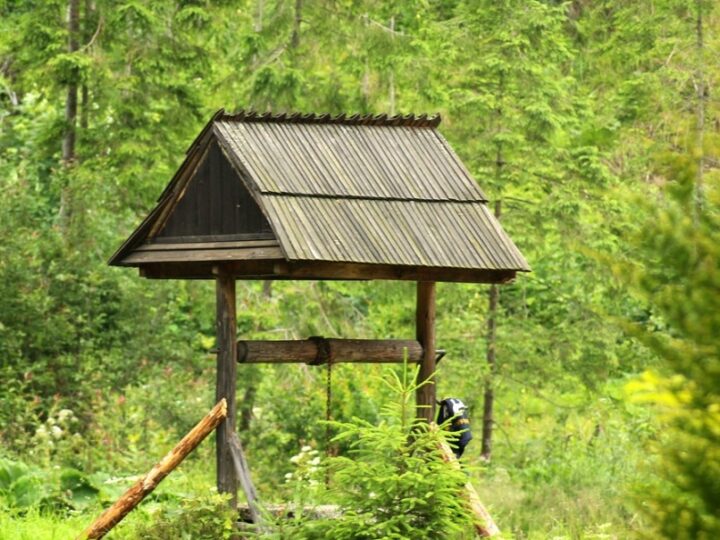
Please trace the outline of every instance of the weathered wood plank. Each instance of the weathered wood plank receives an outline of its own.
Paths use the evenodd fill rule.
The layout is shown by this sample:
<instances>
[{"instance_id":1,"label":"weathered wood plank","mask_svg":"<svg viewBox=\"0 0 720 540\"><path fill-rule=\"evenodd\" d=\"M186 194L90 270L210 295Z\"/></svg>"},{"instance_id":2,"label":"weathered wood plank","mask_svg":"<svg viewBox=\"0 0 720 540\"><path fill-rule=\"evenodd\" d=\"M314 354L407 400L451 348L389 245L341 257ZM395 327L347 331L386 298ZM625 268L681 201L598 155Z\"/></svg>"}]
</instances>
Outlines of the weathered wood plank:
<instances>
[{"instance_id":1,"label":"weathered wood plank","mask_svg":"<svg viewBox=\"0 0 720 540\"><path fill-rule=\"evenodd\" d=\"M272 239L266 239L262 240L250 240L203 242L188 242L166 243L155 242L141 245L134 249L135 252L152 251L195 250L193 249L204 250L242 248L275 247L279 247L278 241Z\"/></svg>"},{"instance_id":2,"label":"weathered wood plank","mask_svg":"<svg viewBox=\"0 0 720 540\"><path fill-rule=\"evenodd\" d=\"M237 242L251 241L276 240L273 232L261 232L257 233L240 233L209 235L197 234L178 236L166 236L146 239L147 244L157 243L162 245L176 243L202 243L204 244L218 242L218 243L239 241Z\"/></svg>"},{"instance_id":3,"label":"weathered wood plank","mask_svg":"<svg viewBox=\"0 0 720 540\"><path fill-rule=\"evenodd\" d=\"M164 457L144 476L140 479L129 489L109 508L104 512L84 531L78 536L78 540L102 538L145 498L161 481L181 463L183 459L199 445L201 441L227 417L227 403L224 399L219 401L211 411Z\"/></svg>"},{"instance_id":4,"label":"weathered wood plank","mask_svg":"<svg viewBox=\"0 0 720 540\"><path fill-rule=\"evenodd\" d=\"M420 367L417 378L418 383L429 381L418 388L416 393L417 417L423 419L429 423L434 421L435 415L436 393L435 382L432 378L435 372L436 364L436 342L435 325L436 303L436 287L434 282L420 281L417 285L416 328L417 339L423 350L423 356L420 362Z\"/></svg>"},{"instance_id":5,"label":"weathered wood plank","mask_svg":"<svg viewBox=\"0 0 720 540\"><path fill-rule=\"evenodd\" d=\"M154 250L137 251L127 256L123 261L128 264L136 264L182 262L222 261L237 260L259 260L278 259L284 256L279 247L242 247L244 248L218 249Z\"/></svg>"},{"instance_id":6,"label":"weathered wood plank","mask_svg":"<svg viewBox=\"0 0 720 540\"><path fill-rule=\"evenodd\" d=\"M329 360L333 363L402 363L407 350L408 362L419 362L423 357L423 348L417 340L377 340L313 338L308 340L248 341L242 340L238 342L238 363L303 363L315 365L326 364Z\"/></svg>"},{"instance_id":7,"label":"weathered wood plank","mask_svg":"<svg viewBox=\"0 0 720 540\"><path fill-rule=\"evenodd\" d=\"M234 508L237 504L237 479L230 449L230 439L235 432L236 410L236 364L237 350L236 327L236 286L234 277L221 273L216 278L216 327L218 354L217 352L217 363L216 400L226 399L227 403L227 419L218 426L216 433L217 488L219 493L230 493L232 497L231 503Z\"/></svg>"}]
</instances>

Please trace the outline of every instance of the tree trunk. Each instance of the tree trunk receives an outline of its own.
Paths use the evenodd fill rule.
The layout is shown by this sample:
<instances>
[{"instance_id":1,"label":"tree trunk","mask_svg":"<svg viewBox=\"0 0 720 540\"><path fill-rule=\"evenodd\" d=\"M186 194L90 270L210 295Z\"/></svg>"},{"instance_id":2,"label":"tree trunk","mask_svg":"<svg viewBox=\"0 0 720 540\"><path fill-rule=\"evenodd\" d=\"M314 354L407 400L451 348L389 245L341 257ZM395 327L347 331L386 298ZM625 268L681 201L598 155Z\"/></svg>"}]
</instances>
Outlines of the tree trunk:
<instances>
[{"instance_id":1,"label":"tree trunk","mask_svg":"<svg viewBox=\"0 0 720 540\"><path fill-rule=\"evenodd\" d=\"M62 164L66 169L72 167L76 159L76 130L78 99L78 87L75 73L73 73L67 88L65 107L65 119L62 143ZM68 52L72 54L78 50L79 16L79 0L68 0ZM65 230L70 220L71 208L69 179L65 178L65 182L61 187L58 214L58 220L61 230Z\"/></svg>"},{"instance_id":2,"label":"tree trunk","mask_svg":"<svg viewBox=\"0 0 720 540\"><path fill-rule=\"evenodd\" d=\"M140 479L129 489L109 508L104 512L79 536L78 540L102 538L145 498L150 493L155 489L160 482L182 462L184 458L196 448L212 430L216 428L227 416L227 405L225 400L221 400L165 457L152 468L150 472Z\"/></svg>"},{"instance_id":3,"label":"tree trunk","mask_svg":"<svg viewBox=\"0 0 720 540\"><path fill-rule=\"evenodd\" d=\"M302 0L296 0L295 7L293 26L291 41L290 45L292 49L297 49L300 44L300 27L302 20Z\"/></svg>"},{"instance_id":4,"label":"tree trunk","mask_svg":"<svg viewBox=\"0 0 720 540\"><path fill-rule=\"evenodd\" d=\"M256 384L253 379L247 386L243 396L240 408L240 423L239 430L241 433L245 433L249 430L253 416L253 409L255 398L257 391ZM246 370L255 368L246 367L245 370ZM245 377L246 373L243 374Z\"/></svg>"},{"instance_id":5,"label":"tree trunk","mask_svg":"<svg viewBox=\"0 0 720 540\"><path fill-rule=\"evenodd\" d=\"M80 92L80 124L81 130L86 130L88 127L89 111L89 93L87 83L83 82ZM91 23L93 19L92 14L92 4L91 0L85 0L84 5L83 41L87 44L92 40L92 30Z\"/></svg>"},{"instance_id":6,"label":"tree trunk","mask_svg":"<svg viewBox=\"0 0 720 540\"><path fill-rule=\"evenodd\" d=\"M67 165L72 164L76 157L75 146L78 97L78 86L74 74L68 86L66 98L65 117L65 128L62 149L62 160ZM72 54L78 50L79 12L79 0L69 0L68 7L68 52Z\"/></svg>"},{"instance_id":7,"label":"tree trunk","mask_svg":"<svg viewBox=\"0 0 720 540\"><path fill-rule=\"evenodd\" d=\"M695 74L696 98L696 137L697 167L695 183L693 193L693 218L697 224L704 205L704 168L705 164L704 147L705 116L706 112L707 86L705 81L704 48L703 5L703 0L696 0L696 61Z\"/></svg>"},{"instance_id":8,"label":"tree trunk","mask_svg":"<svg viewBox=\"0 0 720 540\"><path fill-rule=\"evenodd\" d=\"M396 115L396 104L395 85L394 70L391 66L389 77L389 109L390 115ZM393 15L390 19L390 31L391 39L394 44L395 34L395 16Z\"/></svg>"},{"instance_id":9,"label":"tree trunk","mask_svg":"<svg viewBox=\"0 0 720 540\"><path fill-rule=\"evenodd\" d=\"M481 456L487 461L491 460L492 450L492 439L494 419L494 377L496 369L496 324L497 310L499 299L499 286L496 284L492 284L489 289L489 300L487 326L487 342L486 359L488 367L488 371L485 382L483 412L482 439ZM501 213L501 202L497 201L495 207L495 215L499 220Z\"/></svg>"}]
</instances>

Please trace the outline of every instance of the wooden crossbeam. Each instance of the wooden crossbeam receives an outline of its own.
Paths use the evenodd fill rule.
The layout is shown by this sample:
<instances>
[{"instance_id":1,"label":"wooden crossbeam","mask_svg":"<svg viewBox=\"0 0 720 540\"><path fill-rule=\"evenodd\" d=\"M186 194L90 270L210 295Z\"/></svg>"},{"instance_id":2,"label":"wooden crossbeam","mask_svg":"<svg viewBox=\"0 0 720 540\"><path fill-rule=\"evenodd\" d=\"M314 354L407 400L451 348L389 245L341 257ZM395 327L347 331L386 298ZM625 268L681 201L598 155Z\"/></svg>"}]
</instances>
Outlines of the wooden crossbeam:
<instances>
[{"instance_id":1,"label":"wooden crossbeam","mask_svg":"<svg viewBox=\"0 0 720 540\"><path fill-rule=\"evenodd\" d=\"M313 365L321 365L329 363L402 363L406 353L408 362L419 362L423 357L423 349L419 342L414 340L372 340L350 339L331 339L319 337L314 337L306 340L262 341L239 341L237 349L237 362L242 363L303 363Z\"/></svg>"}]
</instances>

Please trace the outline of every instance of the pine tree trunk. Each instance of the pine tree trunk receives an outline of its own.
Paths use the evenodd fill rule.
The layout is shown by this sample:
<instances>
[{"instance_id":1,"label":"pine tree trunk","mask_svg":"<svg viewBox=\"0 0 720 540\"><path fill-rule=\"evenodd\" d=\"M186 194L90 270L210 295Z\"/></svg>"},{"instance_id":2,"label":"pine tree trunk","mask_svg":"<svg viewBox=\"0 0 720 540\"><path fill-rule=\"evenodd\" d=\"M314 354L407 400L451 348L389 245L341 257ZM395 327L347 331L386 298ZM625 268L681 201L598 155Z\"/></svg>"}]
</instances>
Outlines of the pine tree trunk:
<instances>
[{"instance_id":1,"label":"pine tree trunk","mask_svg":"<svg viewBox=\"0 0 720 540\"><path fill-rule=\"evenodd\" d=\"M78 99L78 86L74 73L67 89L65 108L65 123L62 144L62 165L67 168L72 167L76 159L76 130ZM68 53L73 53L77 51L78 47L79 15L79 0L69 0L68 7ZM65 184L61 187L58 220L61 230L65 231L70 220L71 208L69 185Z\"/></svg>"},{"instance_id":2,"label":"pine tree trunk","mask_svg":"<svg viewBox=\"0 0 720 540\"><path fill-rule=\"evenodd\" d=\"M704 200L704 168L705 164L704 149L705 111L706 107L707 89L705 81L704 50L703 5L703 0L696 0L696 52L697 56L695 73L696 99L696 152L698 153L696 177L693 193L693 216L696 223L702 211Z\"/></svg>"},{"instance_id":3,"label":"pine tree trunk","mask_svg":"<svg viewBox=\"0 0 720 540\"><path fill-rule=\"evenodd\" d=\"M78 88L77 81L73 78L68 86L66 98L65 117L65 129L62 147L62 160L67 165L71 165L74 161L76 156L75 149L76 127L78 100ZM78 50L79 10L79 0L69 0L68 7L68 52L72 54Z\"/></svg>"},{"instance_id":4,"label":"pine tree trunk","mask_svg":"<svg viewBox=\"0 0 720 540\"><path fill-rule=\"evenodd\" d=\"M86 82L82 83L80 93L80 122L81 132L87 129L89 121L89 90ZM92 36L92 28L90 27L92 19L91 15L93 10L91 0L85 0L84 5L84 23L83 40L85 44L90 43Z\"/></svg>"},{"instance_id":5,"label":"pine tree trunk","mask_svg":"<svg viewBox=\"0 0 720 540\"><path fill-rule=\"evenodd\" d=\"M483 413L482 438L481 456L487 461L491 460L492 452L492 440L494 420L494 376L496 369L496 323L497 311L499 300L499 286L496 284L492 284L489 289L489 297L487 327L487 342L486 359L488 366L488 372L485 383ZM500 220L501 210L501 201L496 201L495 210L496 217Z\"/></svg>"},{"instance_id":6,"label":"pine tree trunk","mask_svg":"<svg viewBox=\"0 0 720 540\"><path fill-rule=\"evenodd\" d=\"M302 0L296 0L295 7L294 19L292 35L290 44L292 49L297 49L300 44L300 27L302 19L302 9L303 7Z\"/></svg>"},{"instance_id":7,"label":"pine tree trunk","mask_svg":"<svg viewBox=\"0 0 720 540\"><path fill-rule=\"evenodd\" d=\"M486 461L490 461L492 454L494 415L494 380L496 369L496 320L499 301L499 288L498 284L492 284L489 290L487 328L487 340L486 359L488 367L483 398L483 418L481 455ZM502 72L499 76L497 89L498 101L496 112L496 128L498 132L502 129L503 117L503 105L505 82ZM495 179L498 186L503 186L503 175L505 162L504 158L502 141L496 141ZM495 216L499 220L501 216L501 200L497 200L495 204Z\"/></svg>"},{"instance_id":8,"label":"pine tree trunk","mask_svg":"<svg viewBox=\"0 0 720 540\"><path fill-rule=\"evenodd\" d=\"M390 115L396 115L396 104L395 85L394 70L391 66L389 77L389 111ZM395 16L393 15L390 20L390 24L391 38L394 43L395 23Z\"/></svg>"}]
</instances>

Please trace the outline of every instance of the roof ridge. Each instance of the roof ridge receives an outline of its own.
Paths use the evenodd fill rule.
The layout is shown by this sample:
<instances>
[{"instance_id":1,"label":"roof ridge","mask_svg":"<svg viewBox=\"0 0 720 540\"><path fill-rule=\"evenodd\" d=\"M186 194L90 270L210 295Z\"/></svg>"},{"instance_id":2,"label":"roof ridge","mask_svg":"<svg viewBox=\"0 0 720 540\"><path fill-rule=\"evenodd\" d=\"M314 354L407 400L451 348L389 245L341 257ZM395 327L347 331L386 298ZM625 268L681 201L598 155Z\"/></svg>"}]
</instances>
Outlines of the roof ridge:
<instances>
[{"instance_id":1,"label":"roof ridge","mask_svg":"<svg viewBox=\"0 0 720 540\"><path fill-rule=\"evenodd\" d=\"M467 198L465 199L448 197L443 199L430 197L402 196L387 196L321 193L278 191L261 190L260 193L263 196L305 198L321 199L344 200L377 201L400 202L452 203L467 204L476 203L487 204L489 201L485 198Z\"/></svg>"},{"instance_id":2,"label":"roof ridge","mask_svg":"<svg viewBox=\"0 0 720 540\"><path fill-rule=\"evenodd\" d=\"M313 113L287 112L277 113L240 110L232 115L221 110L212 120L228 120L242 122L275 123L327 124L378 126L423 127L437 127L441 121L440 113L430 116L426 114L417 115L413 114L402 115L370 114L358 114L348 115L344 113L333 116L329 113Z\"/></svg>"}]
</instances>

